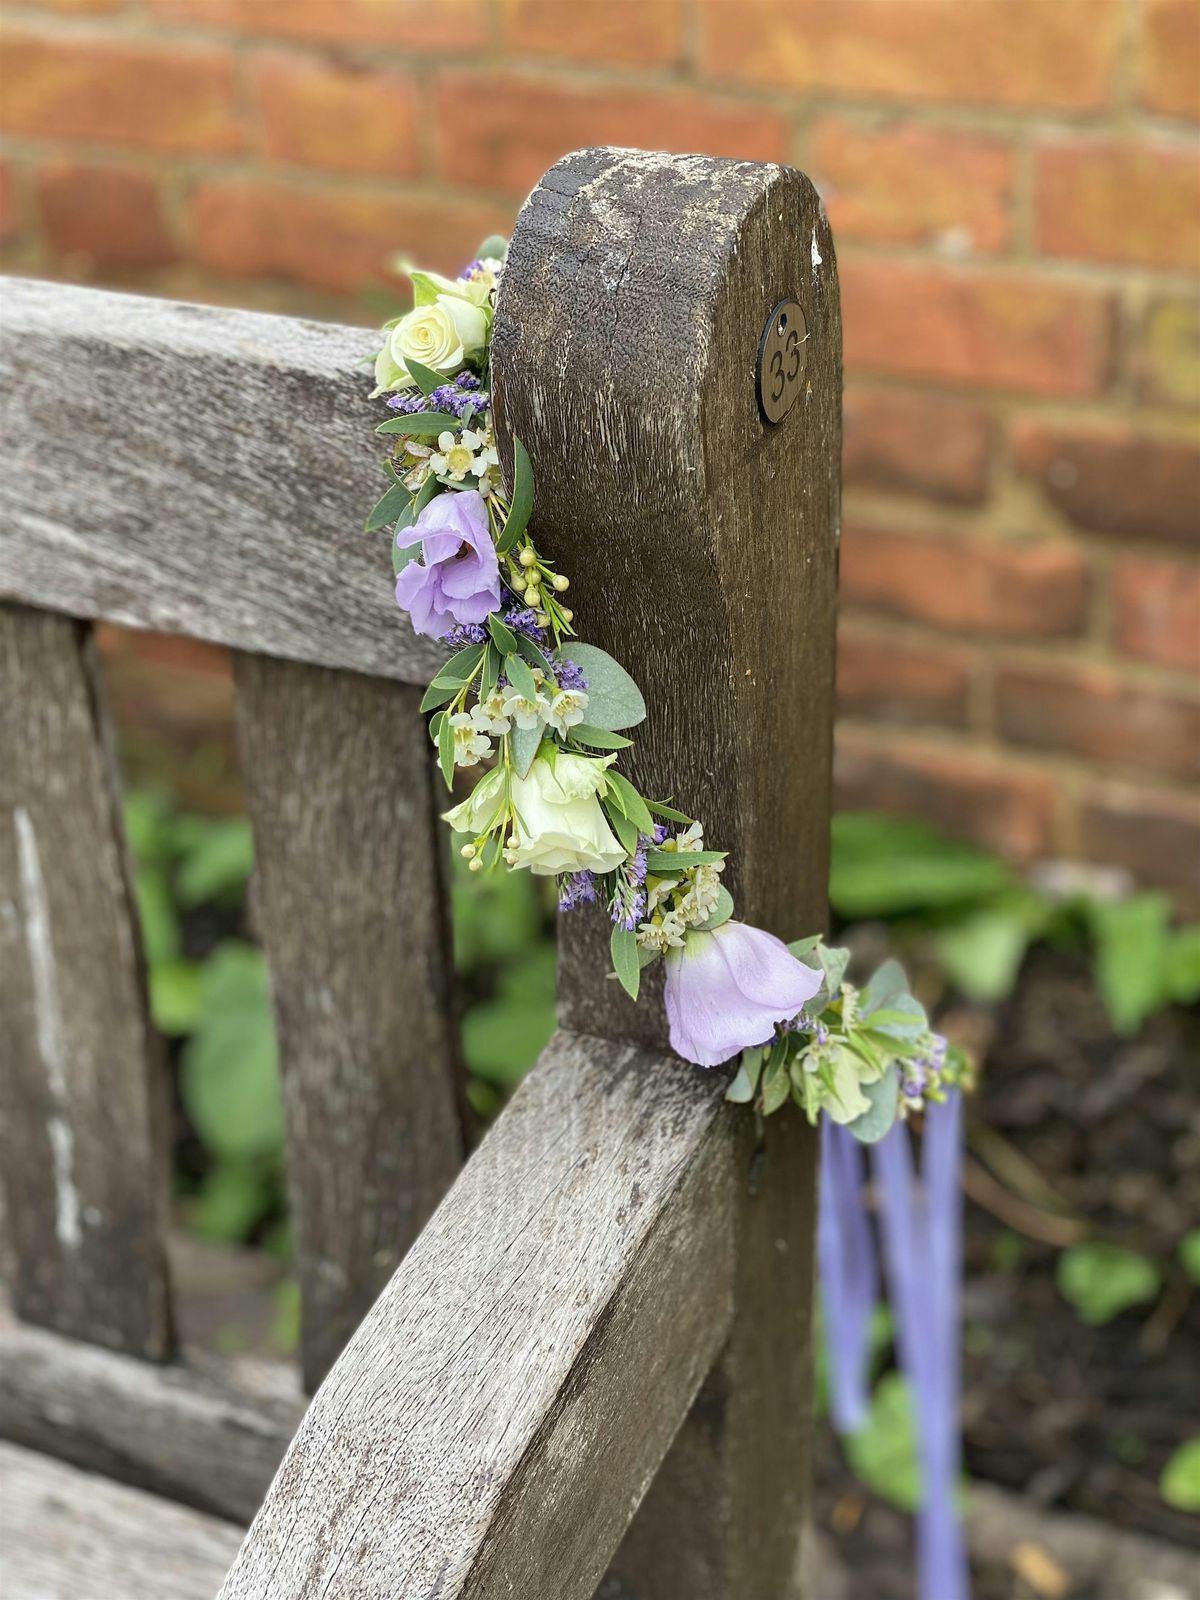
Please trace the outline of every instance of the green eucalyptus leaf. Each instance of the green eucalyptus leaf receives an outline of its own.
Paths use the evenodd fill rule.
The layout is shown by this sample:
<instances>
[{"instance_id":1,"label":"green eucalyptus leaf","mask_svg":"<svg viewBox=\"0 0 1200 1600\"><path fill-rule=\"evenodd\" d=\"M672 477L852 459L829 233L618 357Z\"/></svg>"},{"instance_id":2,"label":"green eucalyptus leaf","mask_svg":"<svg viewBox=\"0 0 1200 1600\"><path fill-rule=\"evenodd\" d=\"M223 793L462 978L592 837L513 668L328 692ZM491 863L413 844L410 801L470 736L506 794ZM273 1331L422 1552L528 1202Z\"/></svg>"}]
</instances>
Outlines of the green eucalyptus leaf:
<instances>
[{"instance_id":1,"label":"green eucalyptus leaf","mask_svg":"<svg viewBox=\"0 0 1200 1600\"><path fill-rule=\"evenodd\" d=\"M531 729L524 729L514 726L508 736L510 757L518 777L526 777L542 743L544 729L540 724Z\"/></svg>"},{"instance_id":2,"label":"green eucalyptus leaf","mask_svg":"<svg viewBox=\"0 0 1200 1600\"><path fill-rule=\"evenodd\" d=\"M762 1110L764 1115L771 1115L786 1102L792 1090L786 1051L776 1047L772 1048L762 1079Z\"/></svg>"},{"instance_id":3,"label":"green eucalyptus leaf","mask_svg":"<svg viewBox=\"0 0 1200 1600\"><path fill-rule=\"evenodd\" d=\"M676 876L691 867L719 862L725 860L725 853L717 851L692 851L688 852L657 850L650 850L647 857L648 871L659 876Z\"/></svg>"},{"instance_id":4,"label":"green eucalyptus leaf","mask_svg":"<svg viewBox=\"0 0 1200 1600\"><path fill-rule=\"evenodd\" d=\"M507 516L496 545L498 552L502 555L510 551L524 533L533 508L534 498L534 476L531 462L527 452L520 440L514 437L513 445L514 453L513 486L511 499Z\"/></svg>"},{"instance_id":5,"label":"green eucalyptus leaf","mask_svg":"<svg viewBox=\"0 0 1200 1600\"><path fill-rule=\"evenodd\" d=\"M908 993L889 996L886 1006L876 1009L863 1008L863 1021L869 1020L870 1029L899 1041L918 1039L929 1032L929 1022L924 1008L919 1001Z\"/></svg>"},{"instance_id":6,"label":"green eucalyptus leaf","mask_svg":"<svg viewBox=\"0 0 1200 1600\"><path fill-rule=\"evenodd\" d=\"M879 1009L894 997L908 994L908 979L903 967L896 959L889 959L880 966L870 980L864 992L862 1009L864 1014Z\"/></svg>"},{"instance_id":7,"label":"green eucalyptus leaf","mask_svg":"<svg viewBox=\"0 0 1200 1600\"><path fill-rule=\"evenodd\" d=\"M426 712L446 704L455 698L465 685L465 681L435 682L428 688L422 698L419 708L421 712Z\"/></svg>"},{"instance_id":8,"label":"green eucalyptus leaf","mask_svg":"<svg viewBox=\"0 0 1200 1600\"><path fill-rule=\"evenodd\" d=\"M457 417L451 413L432 411L393 417L379 424L374 431L381 435L402 435L416 437L435 436L444 431L456 431L463 425Z\"/></svg>"},{"instance_id":9,"label":"green eucalyptus leaf","mask_svg":"<svg viewBox=\"0 0 1200 1600\"><path fill-rule=\"evenodd\" d=\"M610 796L603 805L615 835L628 856L634 855L638 846L638 831L636 825L620 811L614 798Z\"/></svg>"},{"instance_id":10,"label":"green eucalyptus leaf","mask_svg":"<svg viewBox=\"0 0 1200 1600\"><path fill-rule=\"evenodd\" d=\"M874 1143L884 1137L895 1123L899 1104L899 1071L893 1062L876 1082L862 1085L862 1092L870 1105L870 1109L846 1124L847 1131L863 1143Z\"/></svg>"},{"instance_id":11,"label":"green eucalyptus leaf","mask_svg":"<svg viewBox=\"0 0 1200 1600\"><path fill-rule=\"evenodd\" d=\"M753 1098L757 1088L767 1051L762 1047L749 1047L742 1052L737 1073L726 1092L725 1100L735 1103L749 1103Z\"/></svg>"},{"instance_id":12,"label":"green eucalyptus leaf","mask_svg":"<svg viewBox=\"0 0 1200 1600\"><path fill-rule=\"evenodd\" d=\"M593 726L612 731L618 731L639 724L645 718L646 710L644 699L635 682L622 666L604 651L587 644L573 640L557 652L557 660L569 659L579 665L587 684L588 704L587 711L589 723Z\"/></svg>"},{"instance_id":13,"label":"green eucalyptus leaf","mask_svg":"<svg viewBox=\"0 0 1200 1600\"><path fill-rule=\"evenodd\" d=\"M486 237L481 243L476 253L476 259L496 259L504 262L508 251L508 242L504 236L497 234L493 234Z\"/></svg>"},{"instance_id":14,"label":"green eucalyptus leaf","mask_svg":"<svg viewBox=\"0 0 1200 1600\"><path fill-rule=\"evenodd\" d=\"M636 933L618 926L612 928L610 947L614 972L631 999L637 1000L640 983L640 966Z\"/></svg>"}]
</instances>

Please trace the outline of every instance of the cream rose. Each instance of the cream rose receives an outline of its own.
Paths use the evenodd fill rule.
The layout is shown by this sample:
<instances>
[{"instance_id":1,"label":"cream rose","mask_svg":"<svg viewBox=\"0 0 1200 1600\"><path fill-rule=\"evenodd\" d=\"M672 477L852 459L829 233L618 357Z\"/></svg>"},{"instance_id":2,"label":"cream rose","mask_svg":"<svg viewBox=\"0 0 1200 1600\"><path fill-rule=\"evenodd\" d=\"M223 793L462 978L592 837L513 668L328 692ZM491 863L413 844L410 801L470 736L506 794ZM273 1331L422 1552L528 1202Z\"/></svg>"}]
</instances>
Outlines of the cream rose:
<instances>
[{"instance_id":1,"label":"cream rose","mask_svg":"<svg viewBox=\"0 0 1200 1600\"><path fill-rule=\"evenodd\" d=\"M609 872L624 860L626 853L612 833L598 800L606 768L616 757L592 758L559 751L553 765L543 754L536 757L527 776L511 778L511 833L516 842L507 858L514 867L527 867L538 876L589 870L600 873ZM456 831L478 836L497 824L505 805L503 769L497 768L479 783L466 800L443 815Z\"/></svg>"},{"instance_id":2,"label":"cream rose","mask_svg":"<svg viewBox=\"0 0 1200 1600\"><path fill-rule=\"evenodd\" d=\"M512 779L512 799L516 845L510 859L515 867L528 867L536 876L585 871L607 873L624 861L626 853L613 834L601 808L598 793L604 783L604 771L615 756L600 759L559 752L553 765L543 755L535 759L526 778Z\"/></svg>"},{"instance_id":3,"label":"cream rose","mask_svg":"<svg viewBox=\"0 0 1200 1600\"><path fill-rule=\"evenodd\" d=\"M461 367L465 360L483 347L487 333L487 320L483 309L458 296L439 294L433 303L417 306L400 319L386 335L386 342L375 363L376 394L410 386L413 381L406 365L410 359L440 374L451 375Z\"/></svg>"}]
</instances>

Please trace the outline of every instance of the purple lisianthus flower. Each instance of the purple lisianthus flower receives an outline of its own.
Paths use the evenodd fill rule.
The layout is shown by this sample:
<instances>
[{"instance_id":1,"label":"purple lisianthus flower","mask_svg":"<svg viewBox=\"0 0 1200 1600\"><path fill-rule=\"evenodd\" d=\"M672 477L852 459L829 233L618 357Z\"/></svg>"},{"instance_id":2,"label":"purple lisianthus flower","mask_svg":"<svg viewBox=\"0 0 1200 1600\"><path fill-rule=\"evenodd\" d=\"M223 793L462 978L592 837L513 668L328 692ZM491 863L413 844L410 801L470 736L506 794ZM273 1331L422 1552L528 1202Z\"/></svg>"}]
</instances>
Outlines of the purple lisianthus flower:
<instances>
[{"instance_id":1,"label":"purple lisianthus flower","mask_svg":"<svg viewBox=\"0 0 1200 1600\"><path fill-rule=\"evenodd\" d=\"M414 525L397 536L405 546L420 541L423 559L412 559L400 572L395 583L397 604L409 612L416 633L442 638L454 624L480 624L500 605L499 563L491 535L485 502L476 490L440 493L424 507Z\"/></svg>"},{"instance_id":2,"label":"purple lisianthus flower","mask_svg":"<svg viewBox=\"0 0 1200 1600\"><path fill-rule=\"evenodd\" d=\"M745 1048L769 1042L776 1023L791 1020L820 988L822 973L799 962L778 938L762 930L731 920L711 932L689 932L684 947L666 952L665 998L671 1047L684 1058L702 1066L718 1066Z\"/></svg>"}]
</instances>

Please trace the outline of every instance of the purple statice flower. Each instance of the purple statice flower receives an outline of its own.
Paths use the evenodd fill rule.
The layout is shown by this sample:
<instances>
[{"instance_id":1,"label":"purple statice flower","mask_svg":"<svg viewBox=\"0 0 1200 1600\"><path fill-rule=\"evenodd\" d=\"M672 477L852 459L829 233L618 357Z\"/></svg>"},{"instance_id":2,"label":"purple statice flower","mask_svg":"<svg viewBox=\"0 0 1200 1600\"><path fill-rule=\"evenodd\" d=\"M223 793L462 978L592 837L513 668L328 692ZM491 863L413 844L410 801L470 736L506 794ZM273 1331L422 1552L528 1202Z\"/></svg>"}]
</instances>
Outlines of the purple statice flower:
<instances>
[{"instance_id":1,"label":"purple statice flower","mask_svg":"<svg viewBox=\"0 0 1200 1600\"><path fill-rule=\"evenodd\" d=\"M502 614L502 620L509 629L526 637L540 646L545 644L547 637L546 630L538 624L535 612L529 607L511 607Z\"/></svg>"},{"instance_id":2,"label":"purple statice flower","mask_svg":"<svg viewBox=\"0 0 1200 1600\"><path fill-rule=\"evenodd\" d=\"M670 831L667 823L660 821L655 823L653 838L655 845L660 845L664 843L668 837Z\"/></svg>"},{"instance_id":3,"label":"purple statice flower","mask_svg":"<svg viewBox=\"0 0 1200 1600\"><path fill-rule=\"evenodd\" d=\"M390 409L405 414L415 414L422 413L429 409L424 394L409 392L395 393L389 396L386 403Z\"/></svg>"},{"instance_id":4,"label":"purple statice flower","mask_svg":"<svg viewBox=\"0 0 1200 1600\"><path fill-rule=\"evenodd\" d=\"M645 891L631 883L618 888L613 900L610 911L610 920L626 931L634 931L644 915L646 903Z\"/></svg>"},{"instance_id":5,"label":"purple statice flower","mask_svg":"<svg viewBox=\"0 0 1200 1600\"><path fill-rule=\"evenodd\" d=\"M453 381L460 390L477 391L481 389L481 381L478 375L468 369L464 369L457 374Z\"/></svg>"},{"instance_id":6,"label":"purple statice flower","mask_svg":"<svg viewBox=\"0 0 1200 1600\"><path fill-rule=\"evenodd\" d=\"M456 625L442 636L443 642L455 651L474 645L484 643L488 637L486 628L482 624L469 623Z\"/></svg>"},{"instance_id":7,"label":"purple statice flower","mask_svg":"<svg viewBox=\"0 0 1200 1600\"><path fill-rule=\"evenodd\" d=\"M595 903L598 898L593 873L587 869L560 880L560 894L558 905L559 911L569 911L582 904Z\"/></svg>"},{"instance_id":8,"label":"purple statice flower","mask_svg":"<svg viewBox=\"0 0 1200 1600\"><path fill-rule=\"evenodd\" d=\"M500 604L499 566L483 498L474 490L440 493L424 507L413 526L398 536L406 547L419 541L422 559L411 559L401 570L396 581L396 603L408 611L416 632L441 639L454 624L481 624Z\"/></svg>"},{"instance_id":9,"label":"purple statice flower","mask_svg":"<svg viewBox=\"0 0 1200 1600\"><path fill-rule=\"evenodd\" d=\"M681 1056L701 1066L717 1066L749 1046L763 1045L772 1038L776 1024L792 1020L820 988L822 973L799 962L775 935L738 921L729 921L711 932L689 931L683 948L666 951L665 999L671 1047Z\"/></svg>"},{"instance_id":10,"label":"purple statice flower","mask_svg":"<svg viewBox=\"0 0 1200 1600\"><path fill-rule=\"evenodd\" d=\"M647 857L647 850L651 841L648 835L640 835L637 848L626 867L626 874L631 883L639 887L644 884L648 872Z\"/></svg>"},{"instance_id":11,"label":"purple statice flower","mask_svg":"<svg viewBox=\"0 0 1200 1600\"><path fill-rule=\"evenodd\" d=\"M563 659L558 662L555 668L555 676L560 689L585 692L587 688L587 683L581 668L573 660Z\"/></svg>"}]
</instances>

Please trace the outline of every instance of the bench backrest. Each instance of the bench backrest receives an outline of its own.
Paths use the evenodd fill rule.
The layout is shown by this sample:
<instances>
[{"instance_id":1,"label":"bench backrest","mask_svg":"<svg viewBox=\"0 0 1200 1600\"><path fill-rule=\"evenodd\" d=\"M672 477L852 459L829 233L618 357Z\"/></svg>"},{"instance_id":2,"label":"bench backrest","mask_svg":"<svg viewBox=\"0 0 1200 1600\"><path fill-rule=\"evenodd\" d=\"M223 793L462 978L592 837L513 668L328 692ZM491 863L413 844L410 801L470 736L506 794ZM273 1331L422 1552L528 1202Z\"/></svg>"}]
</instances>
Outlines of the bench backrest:
<instances>
[{"instance_id":1,"label":"bench backrest","mask_svg":"<svg viewBox=\"0 0 1200 1600\"><path fill-rule=\"evenodd\" d=\"M102 709L82 618L177 631L233 647L241 748L255 835L258 904L280 1035L307 1381L318 1381L391 1275L310 1408L226 1586L228 1597L341 1593L590 1595L703 1383L712 1404L684 1427L620 1556L645 1600L679 1594L678 1548L690 1550L689 1595L784 1595L791 1580L804 1501L814 1144L796 1118L773 1118L765 1159L750 1118L722 1105L723 1080L668 1059L656 994L632 1006L607 979L607 929L580 915L562 928L559 1035L406 1256L462 1158L430 751L416 704L437 657L393 612L378 542L357 532L372 480L371 414L353 366L370 339L355 331L24 283L6 287L0 533L0 974L8 1170L20 1316L139 1357L171 1355L161 1095ZM825 917L839 454L840 330L833 248L812 185L788 168L600 150L579 152L551 169L520 214L497 316L492 375L502 444L521 436L538 470L538 538L571 577L584 634L628 664L651 706L633 771L642 788L703 812L711 840L733 851L730 884L744 917L790 937ZM759 340L781 300L800 302L809 335L800 399L777 425L764 420L755 387Z\"/></svg>"}]
</instances>

